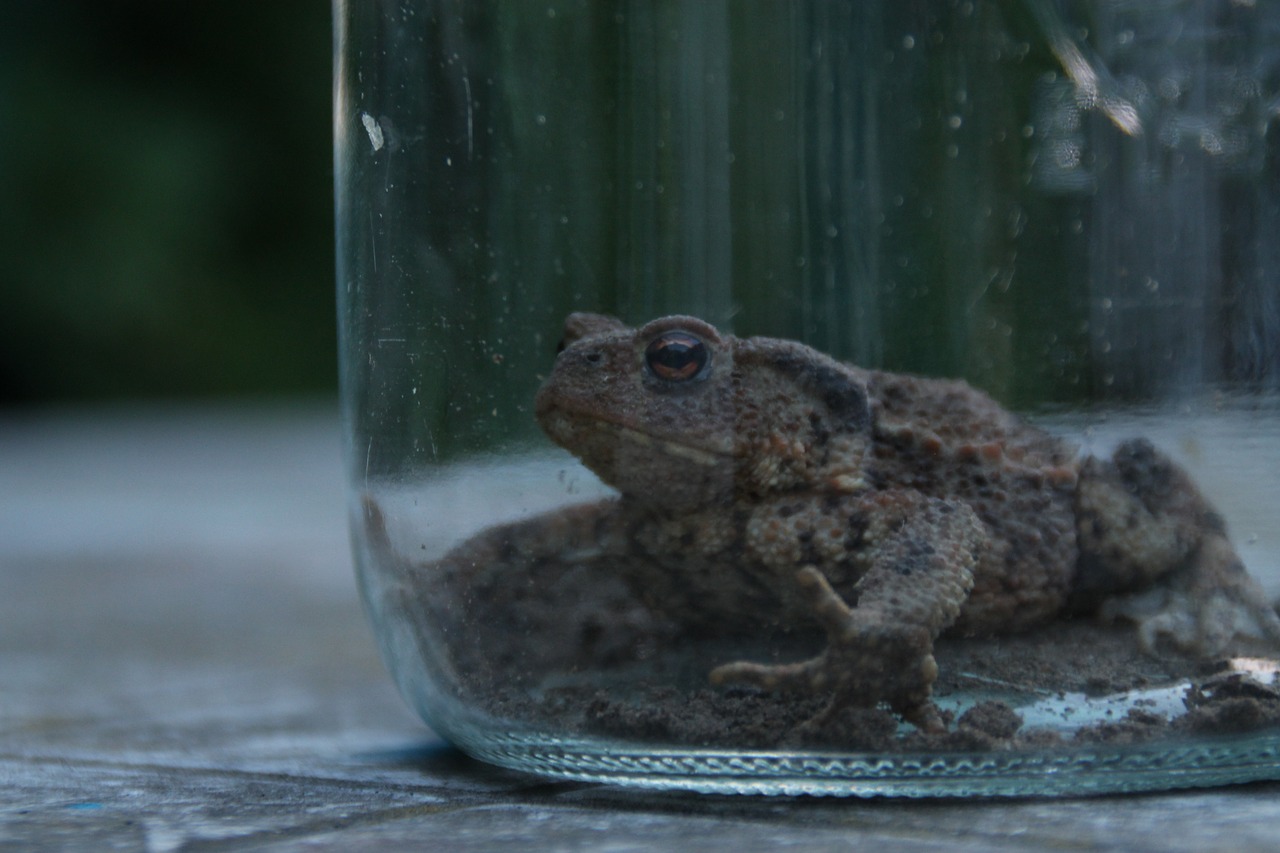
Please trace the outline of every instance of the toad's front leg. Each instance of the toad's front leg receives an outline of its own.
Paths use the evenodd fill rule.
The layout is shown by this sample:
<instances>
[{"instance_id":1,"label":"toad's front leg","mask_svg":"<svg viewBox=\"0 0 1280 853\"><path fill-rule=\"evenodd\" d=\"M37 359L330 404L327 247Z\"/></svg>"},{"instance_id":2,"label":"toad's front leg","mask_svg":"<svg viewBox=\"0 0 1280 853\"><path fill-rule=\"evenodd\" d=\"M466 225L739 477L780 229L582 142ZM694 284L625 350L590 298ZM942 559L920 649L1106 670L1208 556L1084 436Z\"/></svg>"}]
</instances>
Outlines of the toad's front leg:
<instances>
[{"instance_id":1,"label":"toad's front leg","mask_svg":"<svg viewBox=\"0 0 1280 853\"><path fill-rule=\"evenodd\" d=\"M827 648L806 661L777 665L738 661L718 667L710 674L714 683L748 683L768 689L830 694L831 700L815 723L847 707L870 707L883 702L921 728L937 730L943 725L929 696L938 670L932 653L934 639L956 619L973 583L973 568L987 537L983 526L969 505L926 497L914 492L884 492L810 506L784 500L760 509L752 523L749 546L762 560L781 570L784 565L801 566L796 576L801 596L827 634Z\"/></svg>"}]
</instances>

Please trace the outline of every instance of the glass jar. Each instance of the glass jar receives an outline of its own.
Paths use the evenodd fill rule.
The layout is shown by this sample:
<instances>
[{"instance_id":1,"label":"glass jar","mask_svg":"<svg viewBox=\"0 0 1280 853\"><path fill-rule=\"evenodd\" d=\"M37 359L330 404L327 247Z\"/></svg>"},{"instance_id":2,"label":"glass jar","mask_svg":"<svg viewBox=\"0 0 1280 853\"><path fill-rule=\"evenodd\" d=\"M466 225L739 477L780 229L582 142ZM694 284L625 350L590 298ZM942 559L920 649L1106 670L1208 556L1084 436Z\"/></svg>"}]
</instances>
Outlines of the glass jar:
<instances>
[{"instance_id":1,"label":"glass jar","mask_svg":"<svg viewBox=\"0 0 1280 853\"><path fill-rule=\"evenodd\" d=\"M1280 435L1276 391L1280 333L1280 6L1223 1L1158 3L614 0L534 3L336 0L336 171L341 378L353 531L361 591L385 659L405 697L441 735L484 761L565 777L717 792L927 795L1043 794L1164 788L1280 777L1275 671Z\"/></svg>"}]
</instances>

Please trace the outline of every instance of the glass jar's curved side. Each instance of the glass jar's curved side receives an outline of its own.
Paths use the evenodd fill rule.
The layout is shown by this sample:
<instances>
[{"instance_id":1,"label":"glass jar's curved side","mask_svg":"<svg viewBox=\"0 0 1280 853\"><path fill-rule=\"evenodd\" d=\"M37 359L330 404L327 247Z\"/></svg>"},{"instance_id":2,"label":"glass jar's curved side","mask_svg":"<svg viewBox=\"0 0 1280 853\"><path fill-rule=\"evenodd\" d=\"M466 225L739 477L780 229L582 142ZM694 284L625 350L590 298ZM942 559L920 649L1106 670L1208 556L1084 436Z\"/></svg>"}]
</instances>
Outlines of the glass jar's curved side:
<instances>
[{"instance_id":1,"label":"glass jar's curved side","mask_svg":"<svg viewBox=\"0 0 1280 853\"><path fill-rule=\"evenodd\" d=\"M454 692L446 656L448 643L418 610L421 597L416 578L423 560L415 551L398 496L409 492L432 471L433 436L462 440L447 428L451 379L446 368L454 357L447 325L447 288L436 279L451 269L430 234L429 205L444 204L451 190L439 169L441 145L424 132L435 96L427 69L439 60L417 48L425 32L391 4L347 2L334 2L335 42L334 120L340 379L351 528L360 593L383 657L405 698L446 736L466 707L447 698ZM427 526L438 538L447 521Z\"/></svg>"}]
</instances>

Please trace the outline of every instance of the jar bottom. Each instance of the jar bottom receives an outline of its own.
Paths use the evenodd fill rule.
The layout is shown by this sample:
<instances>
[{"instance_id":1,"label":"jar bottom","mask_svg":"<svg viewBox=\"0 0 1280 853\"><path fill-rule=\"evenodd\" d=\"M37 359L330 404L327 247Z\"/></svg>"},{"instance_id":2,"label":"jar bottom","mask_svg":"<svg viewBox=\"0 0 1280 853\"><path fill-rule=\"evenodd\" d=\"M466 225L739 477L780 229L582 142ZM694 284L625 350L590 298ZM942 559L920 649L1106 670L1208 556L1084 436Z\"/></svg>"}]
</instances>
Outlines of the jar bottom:
<instances>
[{"instance_id":1,"label":"jar bottom","mask_svg":"<svg viewBox=\"0 0 1280 853\"><path fill-rule=\"evenodd\" d=\"M1039 797L1145 792L1246 783L1280 778L1280 738L1274 732L1171 745L1166 743L1031 752L879 755L813 751L773 752L647 749L606 740L568 739L547 735L463 731L452 733L455 744L474 758L507 768L559 778L655 790L688 791L713 794L800 795L851 797Z\"/></svg>"}]
</instances>

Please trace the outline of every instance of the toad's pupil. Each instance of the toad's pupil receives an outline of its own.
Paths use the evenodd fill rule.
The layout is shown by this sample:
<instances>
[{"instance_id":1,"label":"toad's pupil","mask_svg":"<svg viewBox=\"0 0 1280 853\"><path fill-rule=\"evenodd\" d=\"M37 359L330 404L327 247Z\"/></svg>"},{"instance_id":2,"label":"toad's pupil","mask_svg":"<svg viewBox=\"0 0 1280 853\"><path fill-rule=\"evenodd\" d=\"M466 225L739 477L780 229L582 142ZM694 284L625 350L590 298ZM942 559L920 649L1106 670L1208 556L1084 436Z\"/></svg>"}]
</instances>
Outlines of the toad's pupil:
<instances>
[{"instance_id":1,"label":"toad's pupil","mask_svg":"<svg viewBox=\"0 0 1280 853\"><path fill-rule=\"evenodd\" d=\"M664 335L654 340L646 349L646 360L649 367L656 376L662 379L672 381L682 381L698 377L708 363L709 355L707 348L699 339L687 333L676 332Z\"/></svg>"}]
</instances>

